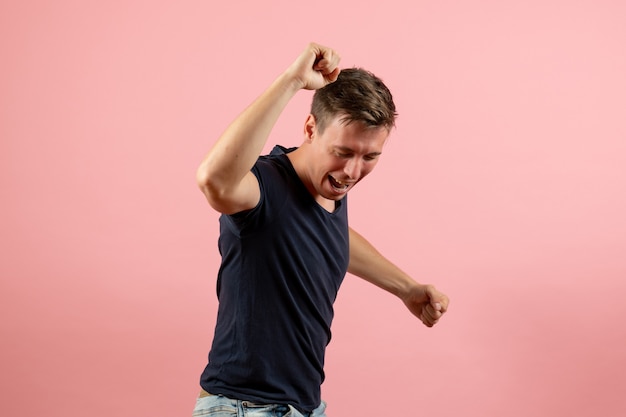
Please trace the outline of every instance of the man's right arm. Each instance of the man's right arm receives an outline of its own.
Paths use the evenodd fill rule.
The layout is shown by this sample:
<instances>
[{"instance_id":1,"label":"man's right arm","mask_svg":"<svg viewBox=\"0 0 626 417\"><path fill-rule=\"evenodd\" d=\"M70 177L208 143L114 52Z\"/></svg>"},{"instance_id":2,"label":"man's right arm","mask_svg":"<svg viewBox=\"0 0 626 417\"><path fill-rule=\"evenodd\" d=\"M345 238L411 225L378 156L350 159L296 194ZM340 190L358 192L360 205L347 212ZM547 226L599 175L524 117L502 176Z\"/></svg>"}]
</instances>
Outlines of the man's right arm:
<instances>
[{"instance_id":1,"label":"man's right arm","mask_svg":"<svg viewBox=\"0 0 626 417\"><path fill-rule=\"evenodd\" d=\"M260 197L259 186L255 176L250 171L263 149L271 131L278 118L292 97L301 89L318 89L335 80L339 73L339 56L331 49L311 43L289 68L284 72L248 107L231 123L205 157L197 170L197 182L213 209L225 214L231 214L255 207Z\"/></svg>"}]
</instances>

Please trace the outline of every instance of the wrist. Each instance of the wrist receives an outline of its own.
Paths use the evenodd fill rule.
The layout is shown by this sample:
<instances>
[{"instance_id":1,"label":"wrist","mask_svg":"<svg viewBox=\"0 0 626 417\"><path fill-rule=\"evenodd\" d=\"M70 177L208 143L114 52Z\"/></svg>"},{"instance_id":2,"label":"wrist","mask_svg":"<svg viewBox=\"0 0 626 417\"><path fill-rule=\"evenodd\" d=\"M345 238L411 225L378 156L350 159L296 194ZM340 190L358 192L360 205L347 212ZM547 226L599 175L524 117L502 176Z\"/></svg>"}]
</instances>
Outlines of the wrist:
<instances>
[{"instance_id":1,"label":"wrist","mask_svg":"<svg viewBox=\"0 0 626 417\"><path fill-rule=\"evenodd\" d=\"M306 84L305 81L289 68L285 71L277 78L276 82L283 86L285 89L295 95L299 91L305 88Z\"/></svg>"},{"instance_id":2,"label":"wrist","mask_svg":"<svg viewBox=\"0 0 626 417\"><path fill-rule=\"evenodd\" d=\"M426 286L417 282L412 279L408 279L403 282L401 286L398 287L396 295L403 301L406 301L414 296L416 292L423 292Z\"/></svg>"}]
</instances>

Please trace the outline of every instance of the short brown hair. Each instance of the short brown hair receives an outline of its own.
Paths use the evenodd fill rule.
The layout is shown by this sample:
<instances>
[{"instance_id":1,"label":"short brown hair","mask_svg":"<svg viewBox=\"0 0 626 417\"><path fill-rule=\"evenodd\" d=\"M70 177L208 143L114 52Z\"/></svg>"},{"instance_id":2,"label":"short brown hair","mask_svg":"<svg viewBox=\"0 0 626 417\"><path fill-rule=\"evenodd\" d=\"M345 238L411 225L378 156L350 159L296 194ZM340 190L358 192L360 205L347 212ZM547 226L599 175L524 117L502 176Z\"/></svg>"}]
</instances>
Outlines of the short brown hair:
<instances>
[{"instance_id":1,"label":"short brown hair","mask_svg":"<svg viewBox=\"0 0 626 417\"><path fill-rule=\"evenodd\" d=\"M388 130L395 126L396 110L391 93L385 84L380 79L370 72L360 68L351 68L349 69L342 69L336 81L316 91L314 95L311 107L311 114L315 117L318 130L322 132L333 117L342 115L341 121L347 123L360 122L369 127L384 127Z\"/></svg>"}]
</instances>

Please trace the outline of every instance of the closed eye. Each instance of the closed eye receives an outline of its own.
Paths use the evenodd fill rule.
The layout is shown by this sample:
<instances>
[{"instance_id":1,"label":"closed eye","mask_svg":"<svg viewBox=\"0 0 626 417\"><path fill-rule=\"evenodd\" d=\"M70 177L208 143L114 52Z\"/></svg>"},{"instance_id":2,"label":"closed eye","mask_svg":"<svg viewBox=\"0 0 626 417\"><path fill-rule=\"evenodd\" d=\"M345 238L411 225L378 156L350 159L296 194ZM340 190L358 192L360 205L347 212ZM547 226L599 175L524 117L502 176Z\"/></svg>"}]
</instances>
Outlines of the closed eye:
<instances>
[{"instance_id":1,"label":"closed eye","mask_svg":"<svg viewBox=\"0 0 626 417\"><path fill-rule=\"evenodd\" d=\"M348 158L352 157L352 154L348 153L335 152L335 155L341 158L347 159Z\"/></svg>"},{"instance_id":2,"label":"closed eye","mask_svg":"<svg viewBox=\"0 0 626 417\"><path fill-rule=\"evenodd\" d=\"M334 155L338 157L343 159L347 159L351 158L355 156L354 152L347 148L341 148L333 151ZM373 153L367 154L362 157L366 161L373 161L377 159L381 154L380 152L375 152Z\"/></svg>"}]
</instances>

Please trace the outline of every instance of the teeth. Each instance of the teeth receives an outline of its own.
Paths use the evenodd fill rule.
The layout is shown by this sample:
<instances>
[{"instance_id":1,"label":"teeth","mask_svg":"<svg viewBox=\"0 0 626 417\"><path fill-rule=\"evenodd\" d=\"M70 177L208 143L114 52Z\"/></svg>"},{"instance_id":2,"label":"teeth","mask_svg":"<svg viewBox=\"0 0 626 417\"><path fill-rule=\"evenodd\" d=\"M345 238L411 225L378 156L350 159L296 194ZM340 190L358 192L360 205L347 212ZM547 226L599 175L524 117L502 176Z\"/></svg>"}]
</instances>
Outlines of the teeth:
<instances>
[{"instance_id":1,"label":"teeth","mask_svg":"<svg viewBox=\"0 0 626 417\"><path fill-rule=\"evenodd\" d=\"M349 186L348 183L338 180L334 177L330 175L329 174L329 179L333 185L335 187L339 189L344 189L348 187Z\"/></svg>"}]
</instances>

